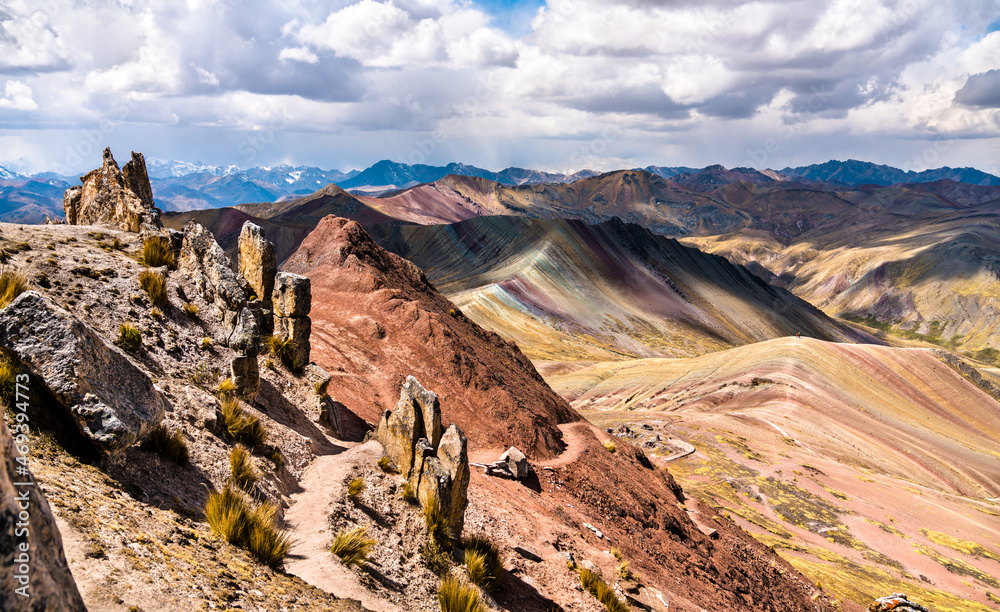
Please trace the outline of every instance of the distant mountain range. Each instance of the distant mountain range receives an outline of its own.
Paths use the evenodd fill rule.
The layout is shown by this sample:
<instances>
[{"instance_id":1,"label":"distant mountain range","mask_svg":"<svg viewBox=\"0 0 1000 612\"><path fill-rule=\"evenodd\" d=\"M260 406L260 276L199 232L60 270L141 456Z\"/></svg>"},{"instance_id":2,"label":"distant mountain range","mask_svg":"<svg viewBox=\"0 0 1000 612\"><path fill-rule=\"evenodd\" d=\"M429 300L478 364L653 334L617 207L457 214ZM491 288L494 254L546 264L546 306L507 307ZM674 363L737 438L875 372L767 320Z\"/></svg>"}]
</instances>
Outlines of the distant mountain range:
<instances>
[{"instance_id":1,"label":"distant mountain range","mask_svg":"<svg viewBox=\"0 0 1000 612\"><path fill-rule=\"evenodd\" d=\"M290 200L313 194L331 183L355 194L381 195L440 180L449 175L477 177L508 186L567 183L600 175L592 170L583 170L572 174L554 173L513 167L497 172L454 162L445 166L412 165L383 160L362 171L323 170L315 167L283 165L242 169L235 166L211 166L198 162L166 161L150 158L147 165L157 205L166 212L218 208L248 203L264 203ZM917 172L853 160L848 160L780 170L730 169L715 165L704 168L648 166L644 170L692 190L705 192L735 182L762 184L778 181L808 182L850 187L868 184L883 186L910 183L924 183L946 180L981 186L1000 186L1000 177L971 168L942 168ZM11 162L9 167L0 166L0 222L42 223L45 215L62 217L62 195L65 189L78 183L77 177L45 173L23 174L28 167L20 162Z\"/></svg>"}]
</instances>

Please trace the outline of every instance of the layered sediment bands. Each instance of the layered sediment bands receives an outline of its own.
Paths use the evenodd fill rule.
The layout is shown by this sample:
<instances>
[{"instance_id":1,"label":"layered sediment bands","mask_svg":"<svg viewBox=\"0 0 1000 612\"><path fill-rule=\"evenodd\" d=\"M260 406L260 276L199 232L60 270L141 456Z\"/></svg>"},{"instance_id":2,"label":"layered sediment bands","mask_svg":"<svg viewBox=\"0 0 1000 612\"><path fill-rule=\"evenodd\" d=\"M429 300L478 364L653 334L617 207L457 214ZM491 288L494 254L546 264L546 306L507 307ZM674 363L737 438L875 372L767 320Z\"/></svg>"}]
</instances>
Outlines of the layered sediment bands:
<instances>
[{"instance_id":1,"label":"layered sediment bands","mask_svg":"<svg viewBox=\"0 0 1000 612\"><path fill-rule=\"evenodd\" d=\"M934 350L829 343L805 338L784 338L685 360L653 359L600 364L549 377L549 383L578 409L619 411L640 410L696 416L725 430L743 432L750 440L768 440L794 448L949 493L978 498L1000 498L1000 470L995 449L1000 448L1000 403L935 356Z\"/></svg>"},{"instance_id":2,"label":"layered sediment bands","mask_svg":"<svg viewBox=\"0 0 1000 612\"><path fill-rule=\"evenodd\" d=\"M530 219L518 217L481 217L446 226L382 228L381 243L420 266L434 285L479 324L514 340L532 359L603 360L653 356L688 356L797 333L829 340L866 340L784 290L774 289L743 268L638 227L615 220L592 226L579 221Z\"/></svg>"}]
</instances>

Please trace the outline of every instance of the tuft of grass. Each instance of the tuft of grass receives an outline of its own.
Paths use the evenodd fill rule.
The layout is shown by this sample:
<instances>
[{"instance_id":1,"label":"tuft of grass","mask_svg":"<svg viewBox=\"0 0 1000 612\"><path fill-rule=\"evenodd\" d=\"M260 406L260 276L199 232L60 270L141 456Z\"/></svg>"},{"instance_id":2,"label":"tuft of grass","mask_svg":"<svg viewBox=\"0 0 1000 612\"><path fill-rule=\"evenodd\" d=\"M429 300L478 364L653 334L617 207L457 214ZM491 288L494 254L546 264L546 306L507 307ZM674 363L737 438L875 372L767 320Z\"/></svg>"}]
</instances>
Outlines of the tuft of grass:
<instances>
[{"instance_id":1,"label":"tuft of grass","mask_svg":"<svg viewBox=\"0 0 1000 612\"><path fill-rule=\"evenodd\" d=\"M617 449L617 445L614 441L609 439L603 442L603 446L611 453L615 453Z\"/></svg>"},{"instance_id":2,"label":"tuft of grass","mask_svg":"<svg viewBox=\"0 0 1000 612\"><path fill-rule=\"evenodd\" d=\"M157 425L147 436L144 445L150 450L155 452L163 458L182 466L189 465L189 450L182 430L178 429L171 433L164 425Z\"/></svg>"},{"instance_id":3,"label":"tuft of grass","mask_svg":"<svg viewBox=\"0 0 1000 612\"><path fill-rule=\"evenodd\" d=\"M295 349L295 345L291 338L284 339L280 336L276 334L268 337L264 344L265 350L269 352L291 371L296 372L301 371L306 364L301 363L293 356Z\"/></svg>"},{"instance_id":4,"label":"tuft of grass","mask_svg":"<svg viewBox=\"0 0 1000 612\"><path fill-rule=\"evenodd\" d=\"M427 531L428 538L445 548L451 548L452 542L448 520L440 504L437 499L433 499L425 505L423 509L424 520Z\"/></svg>"},{"instance_id":5,"label":"tuft of grass","mask_svg":"<svg viewBox=\"0 0 1000 612\"><path fill-rule=\"evenodd\" d=\"M634 579L634 575L630 568L630 562L626 560L621 562L618 566L616 571L617 577L621 580L625 580L630 581Z\"/></svg>"},{"instance_id":6,"label":"tuft of grass","mask_svg":"<svg viewBox=\"0 0 1000 612\"><path fill-rule=\"evenodd\" d=\"M347 488L347 494L349 499L355 502L366 487L364 479L359 477L350 481Z\"/></svg>"},{"instance_id":7,"label":"tuft of grass","mask_svg":"<svg viewBox=\"0 0 1000 612\"><path fill-rule=\"evenodd\" d=\"M12 407L16 394L16 370L17 364L13 356L0 349L0 403L5 407Z\"/></svg>"},{"instance_id":8,"label":"tuft of grass","mask_svg":"<svg viewBox=\"0 0 1000 612\"><path fill-rule=\"evenodd\" d=\"M277 528L275 519L277 508L272 504L267 503L252 507L240 492L231 488L227 485L222 492L210 494L205 510L206 517L212 530L234 545L244 549L259 562L273 568L279 567L291 548L291 539L287 533Z\"/></svg>"},{"instance_id":9,"label":"tuft of grass","mask_svg":"<svg viewBox=\"0 0 1000 612\"><path fill-rule=\"evenodd\" d=\"M579 570L580 579L582 587L589 592L603 604L608 612L630 612L630 608L616 596L613 590L602 578L597 572L581 567Z\"/></svg>"},{"instance_id":10,"label":"tuft of grass","mask_svg":"<svg viewBox=\"0 0 1000 612\"><path fill-rule=\"evenodd\" d=\"M184 313L188 318L193 319L197 319L198 315L199 309L197 305L191 302L187 302L183 305L182 309Z\"/></svg>"},{"instance_id":11,"label":"tuft of grass","mask_svg":"<svg viewBox=\"0 0 1000 612\"><path fill-rule=\"evenodd\" d=\"M236 389L234 381L230 378L227 378L220 382L216 390L217 396L221 398L230 397L235 394Z\"/></svg>"},{"instance_id":12,"label":"tuft of grass","mask_svg":"<svg viewBox=\"0 0 1000 612\"><path fill-rule=\"evenodd\" d=\"M171 270L176 269L177 264L176 257L167 238L163 237L150 237L144 241L141 259L143 264L148 267L157 267L166 266Z\"/></svg>"},{"instance_id":13,"label":"tuft of grass","mask_svg":"<svg viewBox=\"0 0 1000 612\"><path fill-rule=\"evenodd\" d=\"M165 307L168 301L165 277L161 274L148 269L140 271L139 278L139 282L140 286L148 295L151 302L156 306Z\"/></svg>"},{"instance_id":14,"label":"tuft of grass","mask_svg":"<svg viewBox=\"0 0 1000 612\"><path fill-rule=\"evenodd\" d=\"M245 499L238 491L226 486L221 492L211 493L205 507L206 518L212 531L223 537L227 541L236 545L244 540L249 530L249 509Z\"/></svg>"},{"instance_id":15,"label":"tuft of grass","mask_svg":"<svg viewBox=\"0 0 1000 612\"><path fill-rule=\"evenodd\" d=\"M621 551L615 547L612 547L609 552L619 561L623 561L623 555Z\"/></svg>"},{"instance_id":16,"label":"tuft of grass","mask_svg":"<svg viewBox=\"0 0 1000 612\"><path fill-rule=\"evenodd\" d=\"M350 531L338 533L330 549L331 553L337 555L345 565L349 566L353 565L360 566L368 560L373 548L377 544L377 540L368 538L364 527L357 527Z\"/></svg>"},{"instance_id":17,"label":"tuft of grass","mask_svg":"<svg viewBox=\"0 0 1000 612\"><path fill-rule=\"evenodd\" d=\"M0 268L0 309L5 308L7 306L23 293L28 290L29 286L27 275L21 271L4 266Z\"/></svg>"},{"instance_id":18,"label":"tuft of grass","mask_svg":"<svg viewBox=\"0 0 1000 612\"><path fill-rule=\"evenodd\" d=\"M504 569L500 555L499 547L493 539L483 533L464 538L463 543L465 551L465 562L471 583L472 582L487 592L492 592Z\"/></svg>"},{"instance_id":19,"label":"tuft of grass","mask_svg":"<svg viewBox=\"0 0 1000 612\"><path fill-rule=\"evenodd\" d=\"M141 333L137 328L127 323L121 323L118 337L115 342L121 349L128 351L135 351L142 345Z\"/></svg>"},{"instance_id":20,"label":"tuft of grass","mask_svg":"<svg viewBox=\"0 0 1000 612\"><path fill-rule=\"evenodd\" d=\"M258 417L246 413L239 401L233 397L224 397L220 403L220 411L223 426L232 438L250 448L255 449L263 447L267 439L267 433Z\"/></svg>"},{"instance_id":21,"label":"tuft of grass","mask_svg":"<svg viewBox=\"0 0 1000 612\"><path fill-rule=\"evenodd\" d=\"M484 608L480 602L479 595L475 588L464 584L452 575L443 578L439 587L439 600L441 612L484 612Z\"/></svg>"},{"instance_id":22,"label":"tuft of grass","mask_svg":"<svg viewBox=\"0 0 1000 612\"><path fill-rule=\"evenodd\" d=\"M384 456L380 458L377 464L381 471L388 473L392 471L392 461L388 456Z\"/></svg>"},{"instance_id":23,"label":"tuft of grass","mask_svg":"<svg viewBox=\"0 0 1000 612\"><path fill-rule=\"evenodd\" d=\"M207 337L203 337L200 343L200 347L204 350L208 350L212 346L212 342L211 338Z\"/></svg>"},{"instance_id":24,"label":"tuft of grass","mask_svg":"<svg viewBox=\"0 0 1000 612\"><path fill-rule=\"evenodd\" d=\"M242 445L237 445L231 451L230 455L231 477L233 482L241 489L248 492L252 491L258 479L258 475L254 469L251 457L247 450Z\"/></svg>"},{"instance_id":25,"label":"tuft of grass","mask_svg":"<svg viewBox=\"0 0 1000 612\"><path fill-rule=\"evenodd\" d=\"M162 311L157 307L153 307L149 313L151 317L157 320L162 320L164 315Z\"/></svg>"},{"instance_id":26,"label":"tuft of grass","mask_svg":"<svg viewBox=\"0 0 1000 612\"><path fill-rule=\"evenodd\" d=\"M410 504L416 504L418 500L417 499L414 489L411 483L407 482L404 485L402 492L402 496L403 500Z\"/></svg>"}]
</instances>

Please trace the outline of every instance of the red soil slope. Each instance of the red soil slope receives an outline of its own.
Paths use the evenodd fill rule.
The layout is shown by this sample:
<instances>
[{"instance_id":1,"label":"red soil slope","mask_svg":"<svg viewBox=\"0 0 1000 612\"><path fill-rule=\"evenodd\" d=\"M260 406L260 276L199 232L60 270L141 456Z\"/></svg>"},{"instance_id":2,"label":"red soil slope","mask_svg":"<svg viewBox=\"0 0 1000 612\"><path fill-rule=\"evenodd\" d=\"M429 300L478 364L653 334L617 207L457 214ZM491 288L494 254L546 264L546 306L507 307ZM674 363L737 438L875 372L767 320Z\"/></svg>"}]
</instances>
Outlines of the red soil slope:
<instances>
[{"instance_id":1,"label":"red soil slope","mask_svg":"<svg viewBox=\"0 0 1000 612\"><path fill-rule=\"evenodd\" d=\"M599 559L608 546L617 546L646 583L669 594L672 611L725 610L827 610L825 599L809 600L816 589L784 562L726 519L703 510L700 519L718 532L714 540L697 528L682 506L683 494L666 471L649 468L636 448L622 441L614 454L601 445L608 436L590 426L546 385L517 347L469 321L429 284L418 267L378 247L356 221L330 217L323 219L284 266L286 270L308 275L312 280L313 360L333 374L330 395L370 422L395 403L402 378L411 374L440 396L444 423L456 422L468 436L472 460L492 459L510 444L525 450L539 468L539 479L527 486L474 474L469 495L481 507L494 508L498 516L509 516L506 538L515 537L544 555L547 578L533 581L505 610L547 610L574 577L556 551L576 551L577 559ZM586 521L603 532L603 540L580 525ZM614 565L604 568L606 577L613 575Z\"/></svg>"}]
</instances>

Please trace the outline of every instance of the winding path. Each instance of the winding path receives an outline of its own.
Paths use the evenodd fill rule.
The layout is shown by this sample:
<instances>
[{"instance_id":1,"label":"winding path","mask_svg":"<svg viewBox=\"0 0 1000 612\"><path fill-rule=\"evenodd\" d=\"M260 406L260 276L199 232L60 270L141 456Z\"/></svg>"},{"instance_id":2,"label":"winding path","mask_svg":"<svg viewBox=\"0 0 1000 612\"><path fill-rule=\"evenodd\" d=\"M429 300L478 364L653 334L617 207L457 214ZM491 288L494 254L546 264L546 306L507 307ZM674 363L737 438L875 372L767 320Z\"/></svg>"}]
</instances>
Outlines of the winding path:
<instances>
[{"instance_id":1,"label":"winding path","mask_svg":"<svg viewBox=\"0 0 1000 612\"><path fill-rule=\"evenodd\" d=\"M352 448L340 454L318 456L306 470L299 483L300 491L291 496L291 504L285 515L293 541L292 550L285 563L285 570L314 586L341 599L359 600L363 607L374 612L404 612L397 605L364 587L355 575L328 550L334 537L329 522L330 508L334 501L345 494L344 481L355 465L366 462L373 463L381 456L381 448L378 442L373 441Z\"/></svg>"}]
</instances>

